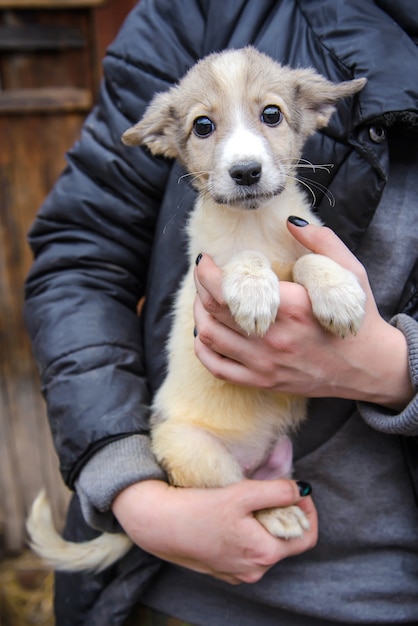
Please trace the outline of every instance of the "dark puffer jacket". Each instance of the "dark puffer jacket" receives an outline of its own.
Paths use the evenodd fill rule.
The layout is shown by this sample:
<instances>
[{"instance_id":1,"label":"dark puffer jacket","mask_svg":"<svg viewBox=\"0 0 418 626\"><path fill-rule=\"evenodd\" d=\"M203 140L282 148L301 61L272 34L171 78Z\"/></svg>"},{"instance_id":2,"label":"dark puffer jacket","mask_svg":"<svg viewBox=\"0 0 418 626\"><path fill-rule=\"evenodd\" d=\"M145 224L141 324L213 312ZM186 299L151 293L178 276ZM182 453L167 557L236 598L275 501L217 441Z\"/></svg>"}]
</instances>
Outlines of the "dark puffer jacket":
<instances>
[{"instance_id":1,"label":"dark puffer jacket","mask_svg":"<svg viewBox=\"0 0 418 626\"><path fill-rule=\"evenodd\" d=\"M29 235L36 259L26 285L26 317L42 379L52 431L64 479L71 489L85 463L107 443L134 433L148 432L149 400L164 375L164 345L170 322L168 312L186 264L183 225L196 195L185 182L178 164L151 156L146 150L125 148L119 139L124 130L139 119L152 95L171 86L201 57L213 51L252 44L286 65L313 67L334 82L367 75L368 85L353 102L342 102L327 129L310 139L303 156L314 163L334 163L329 173L322 171L311 176L332 191L337 209L329 204L327 197L317 193L317 208L321 217L354 251L368 227L387 181L388 153L385 128L399 124L412 129L418 129L417 49L414 40L418 33L417 3L413 0L395 3L369 0L233 0L142 0L127 20L117 40L110 46L104 64L105 76L98 105L86 121L80 142L68 153L68 167L42 207ZM418 316L418 264L405 284L400 310ZM136 315L137 302L146 295L146 305L141 319ZM91 582L92 596L99 594L100 584ZM89 594L83 601L87 612Z\"/></svg>"}]
</instances>

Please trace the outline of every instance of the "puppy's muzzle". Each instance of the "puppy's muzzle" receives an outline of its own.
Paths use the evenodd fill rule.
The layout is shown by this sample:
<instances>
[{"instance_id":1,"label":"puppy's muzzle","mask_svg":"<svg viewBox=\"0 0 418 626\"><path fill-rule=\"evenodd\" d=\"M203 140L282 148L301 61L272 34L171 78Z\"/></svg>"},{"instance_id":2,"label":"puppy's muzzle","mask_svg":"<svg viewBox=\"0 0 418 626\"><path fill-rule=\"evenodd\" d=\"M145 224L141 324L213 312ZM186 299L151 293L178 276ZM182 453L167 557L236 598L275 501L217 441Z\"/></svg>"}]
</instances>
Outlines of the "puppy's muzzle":
<instances>
[{"instance_id":1,"label":"puppy's muzzle","mask_svg":"<svg viewBox=\"0 0 418 626\"><path fill-rule=\"evenodd\" d=\"M229 170L229 173L232 179L237 185L244 186L250 186L259 183L261 179L262 168L260 163L256 161L248 161L233 165Z\"/></svg>"}]
</instances>

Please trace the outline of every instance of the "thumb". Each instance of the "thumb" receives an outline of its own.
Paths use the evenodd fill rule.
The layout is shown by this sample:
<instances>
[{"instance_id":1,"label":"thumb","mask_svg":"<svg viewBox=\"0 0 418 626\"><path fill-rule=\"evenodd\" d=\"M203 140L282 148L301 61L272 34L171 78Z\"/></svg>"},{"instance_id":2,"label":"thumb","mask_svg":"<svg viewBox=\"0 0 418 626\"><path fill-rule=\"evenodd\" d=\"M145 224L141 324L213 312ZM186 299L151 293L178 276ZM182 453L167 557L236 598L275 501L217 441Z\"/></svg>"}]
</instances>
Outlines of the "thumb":
<instances>
[{"instance_id":1,"label":"thumb","mask_svg":"<svg viewBox=\"0 0 418 626\"><path fill-rule=\"evenodd\" d=\"M312 489L309 483L284 479L276 479L274 480L246 480L242 481L235 486L242 488L240 502L245 512L251 512L267 508L280 507L284 507L296 504L304 498L312 493Z\"/></svg>"},{"instance_id":2,"label":"thumb","mask_svg":"<svg viewBox=\"0 0 418 626\"><path fill-rule=\"evenodd\" d=\"M356 258L337 235L328 227L310 224L303 219L294 216L290 216L287 221L287 226L289 231L296 240L309 250L317 254L320 254L328 257L351 271L358 273L360 269L361 265Z\"/></svg>"}]
</instances>

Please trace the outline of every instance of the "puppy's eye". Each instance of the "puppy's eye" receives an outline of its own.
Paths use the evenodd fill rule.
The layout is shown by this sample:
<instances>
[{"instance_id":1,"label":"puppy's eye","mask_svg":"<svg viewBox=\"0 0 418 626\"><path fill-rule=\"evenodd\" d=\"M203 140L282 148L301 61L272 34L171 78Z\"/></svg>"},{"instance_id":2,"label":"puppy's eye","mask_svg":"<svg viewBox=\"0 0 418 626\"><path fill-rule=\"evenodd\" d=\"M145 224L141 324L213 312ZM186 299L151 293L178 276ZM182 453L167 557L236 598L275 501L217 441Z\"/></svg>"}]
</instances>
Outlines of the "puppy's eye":
<instances>
[{"instance_id":1,"label":"puppy's eye","mask_svg":"<svg viewBox=\"0 0 418 626\"><path fill-rule=\"evenodd\" d=\"M266 124L270 126L277 126L283 120L283 115L280 109L277 105L267 105L263 110L261 116L261 120Z\"/></svg>"},{"instance_id":2,"label":"puppy's eye","mask_svg":"<svg viewBox=\"0 0 418 626\"><path fill-rule=\"evenodd\" d=\"M208 117L204 116L200 116L194 120L193 127L193 131L195 135L202 138L207 137L212 134L215 129L215 125Z\"/></svg>"}]
</instances>

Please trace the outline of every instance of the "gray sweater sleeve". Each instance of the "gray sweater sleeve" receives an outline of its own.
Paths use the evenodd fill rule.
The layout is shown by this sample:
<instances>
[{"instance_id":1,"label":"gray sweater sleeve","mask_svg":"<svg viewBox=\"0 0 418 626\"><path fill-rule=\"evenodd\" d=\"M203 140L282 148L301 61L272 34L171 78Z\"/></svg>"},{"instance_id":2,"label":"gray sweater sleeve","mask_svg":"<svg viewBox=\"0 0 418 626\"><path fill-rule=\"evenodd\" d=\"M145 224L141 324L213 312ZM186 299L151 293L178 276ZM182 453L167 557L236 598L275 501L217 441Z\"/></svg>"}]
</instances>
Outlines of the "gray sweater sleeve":
<instances>
[{"instance_id":1,"label":"gray sweater sleeve","mask_svg":"<svg viewBox=\"0 0 418 626\"><path fill-rule=\"evenodd\" d=\"M117 494L130 485L143 480L153 479L166 480L165 473L158 464L150 448L150 439L144 435L130 435L105 446L92 457L83 468L75 484L77 493L79 497L84 518L90 526L99 530L110 532L120 532L121 529L111 510L111 505Z\"/></svg>"},{"instance_id":2,"label":"gray sweater sleeve","mask_svg":"<svg viewBox=\"0 0 418 626\"><path fill-rule=\"evenodd\" d=\"M358 408L363 419L374 429L384 433L408 436L418 436L418 322L412 318L403 314L399 314L391 320L392 325L402 331L406 338L408 347L409 370L412 386L415 391L415 396L402 412L396 414L389 409L374 404L363 402L358 402Z\"/></svg>"}]
</instances>

